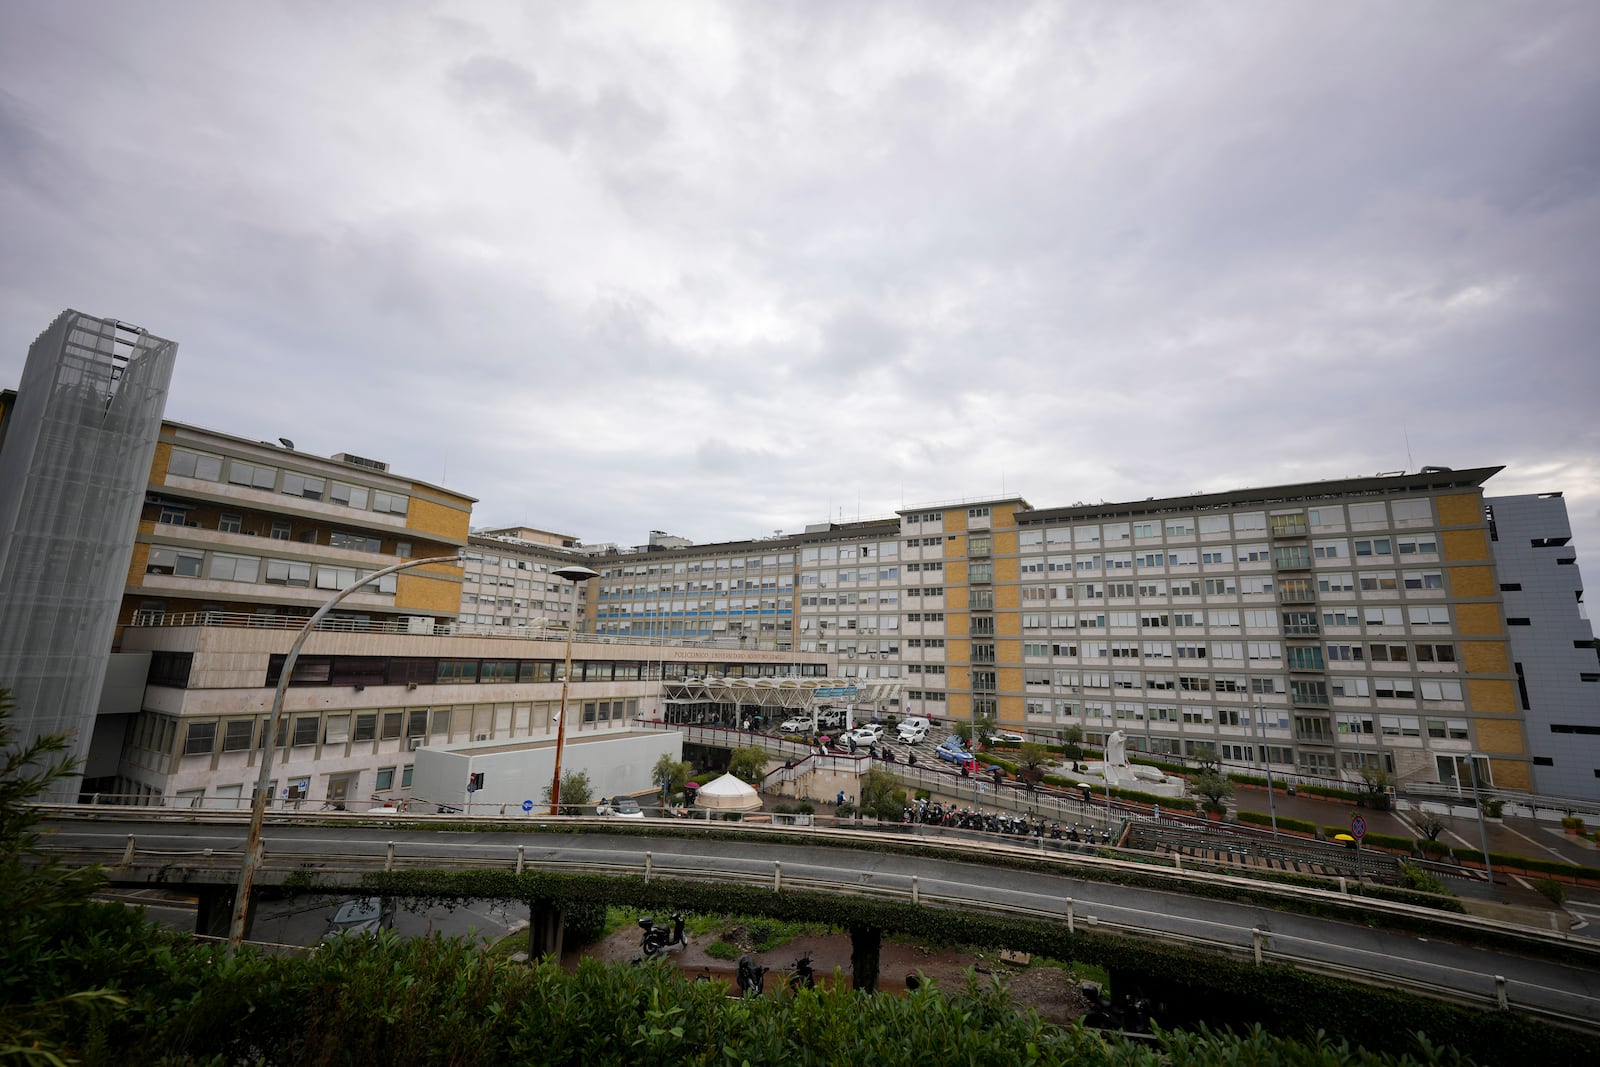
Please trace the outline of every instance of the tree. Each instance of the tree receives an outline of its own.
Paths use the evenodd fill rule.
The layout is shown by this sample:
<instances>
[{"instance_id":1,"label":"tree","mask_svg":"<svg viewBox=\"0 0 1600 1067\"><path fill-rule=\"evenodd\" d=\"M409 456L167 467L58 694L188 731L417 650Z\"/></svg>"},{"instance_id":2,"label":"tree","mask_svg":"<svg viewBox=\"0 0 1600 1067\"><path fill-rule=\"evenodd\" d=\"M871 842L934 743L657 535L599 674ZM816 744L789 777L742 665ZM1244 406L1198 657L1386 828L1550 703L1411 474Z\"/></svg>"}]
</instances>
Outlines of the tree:
<instances>
[{"instance_id":1,"label":"tree","mask_svg":"<svg viewBox=\"0 0 1600 1067\"><path fill-rule=\"evenodd\" d=\"M66 735L42 735L25 744L14 745L10 721L14 706L8 690L0 689L0 900L6 901L7 920L0 924L0 1049L20 1062L63 1063L57 1053L61 1046L50 1036L84 1026L80 1011L101 1016L127 1000L105 989L60 988L60 944L70 931L98 925L83 919L94 907L91 896L104 880L99 868L72 869L39 848L41 812L31 805L56 782L75 773L76 762L60 755L69 747Z\"/></svg>"},{"instance_id":2,"label":"tree","mask_svg":"<svg viewBox=\"0 0 1600 1067\"><path fill-rule=\"evenodd\" d=\"M1390 782L1389 775L1382 768L1362 767L1361 774L1363 781L1357 804L1381 811L1388 810L1389 806L1388 790Z\"/></svg>"},{"instance_id":3,"label":"tree","mask_svg":"<svg viewBox=\"0 0 1600 1067\"><path fill-rule=\"evenodd\" d=\"M683 793L692 770L692 765L688 761L674 760L668 753L663 753L656 762L652 770L652 780L659 785L665 784L668 797Z\"/></svg>"},{"instance_id":4,"label":"tree","mask_svg":"<svg viewBox=\"0 0 1600 1067\"><path fill-rule=\"evenodd\" d=\"M1062 735L1065 757L1074 761L1081 759L1083 755L1081 745L1084 735L1083 728L1076 724L1068 725L1063 731Z\"/></svg>"},{"instance_id":5,"label":"tree","mask_svg":"<svg viewBox=\"0 0 1600 1067\"><path fill-rule=\"evenodd\" d=\"M765 748L750 746L737 749L731 754L728 771L734 776L751 785L758 785L764 777L771 758Z\"/></svg>"},{"instance_id":6,"label":"tree","mask_svg":"<svg viewBox=\"0 0 1600 1067\"><path fill-rule=\"evenodd\" d=\"M1039 742L1025 742L1020 746L1018 761L1026 778L1036 783L1043 775L1043 769L1050 761L1050 750Z\"/></svg>"},{"instance_id":7,"label":"tree","mask_svg":"<svg viewBox=\"0 0 1600 1067\"><path fill-rule=\"evenodd\" d=\"M973 725L969 722L959 721L953 724L953 731L964 743L970 746L974 735Z\"/></svg>"},{"instance_id":8,"label":"tree","mask_svg":"<svg viewBox=\"0 0 1600 1067\"><path fill-rule=\"evenodd\" d=\"M992 742L996 726L995 720L989 716L985 715L978 717L973 725L973 735L982 746L988 747Z\"/></svg>"},{"instance_id":9,"label":"tree","mask_svg":"<svg viewBox=\"0 0 1600 1067\"><path fill-rule=\"evenodd\" d=\"M1231 781L1214 770L1205 769L1193 774L1189 780L1189 787L1192 792L1205 798L1204 808L1207 812L1218 813L1226 811L1225 799L1234 794L1235 786Z\"/></svg>"},{"instance_id":10,"label":"tree","mask_svg":"<svg viewBox=\"0 0 1600 1067\"><path fill-rule=\"evenodd\" d=\"M901 818L906 802L906 795L897 777L886 769L874 767L863 774L859 780L860 795L859 806L862 812L883 819L897 820Z\"/></svg>"},{"instance_id":11,"label":"tree","mask_svg":"<svg viewBox=\"0 0 1600 1067\"><path fill-rule=\"evenodd\" d=\"M568 771L562 775L560 789L560 804L558 810L560 814L573 815L583 814L583 808L593 802L593 788L586 771ZM544 803L549 804L551 800L551 790L549 786L545 786L540 797Z\"/></svg>"}]
</instances>

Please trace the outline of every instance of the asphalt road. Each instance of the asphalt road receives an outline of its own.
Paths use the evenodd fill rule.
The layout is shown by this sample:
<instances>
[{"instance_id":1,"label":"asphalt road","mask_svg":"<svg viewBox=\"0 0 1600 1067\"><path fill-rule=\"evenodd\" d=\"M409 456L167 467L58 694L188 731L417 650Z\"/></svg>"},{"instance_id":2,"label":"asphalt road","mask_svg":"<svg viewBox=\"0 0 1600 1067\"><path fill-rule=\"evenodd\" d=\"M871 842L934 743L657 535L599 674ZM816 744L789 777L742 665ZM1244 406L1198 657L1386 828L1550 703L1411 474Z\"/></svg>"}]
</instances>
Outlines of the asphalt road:
<instances>
[{"instance_id":1,"label":"asphalt road","mask_svg":"<svg viewBox=\"0 0 1600 1067\"><path fill-rule=\"evenodd\" d=\"M1173 940L1199 939L1248 951L1259 929L1265 954L1350 968L1384 979L1468 992L1493 1000L1497 976L1504 977L1509 1003L1557 1012L1600 1027L1600 972L1502 951L1424 939L1369 927L1167 891L1117 886L1056 873L832 847L823 843L715 840L708 838L490 832L471 833L412 829L397 821L386 826L269 825L264 836L268 855L310 870L349 871L381 867L392 841L397 859L409 865L513 866L520 844L527 865L643 872L647 851L655 874L691 878L742 876L770 881L780 869L783 882L883 892L906 899L914 882L923 901L956 906L978 903L995 912L1014 908L1065 917L1070 907L1075 922L1157 934ZM136 834L141 864L151 863L146 851L188 856L213 848L218 863L235 863L245 835L245 825L119 819L102 815L93 820L63 819L50 821L52 847L121 853L130 833ZM286 940L304 938L321 915L284 918ZM271 926L257 922L256 937L269 938ZM983 855L1012 846L984 842Z\"/></svg>"}]
</instances>

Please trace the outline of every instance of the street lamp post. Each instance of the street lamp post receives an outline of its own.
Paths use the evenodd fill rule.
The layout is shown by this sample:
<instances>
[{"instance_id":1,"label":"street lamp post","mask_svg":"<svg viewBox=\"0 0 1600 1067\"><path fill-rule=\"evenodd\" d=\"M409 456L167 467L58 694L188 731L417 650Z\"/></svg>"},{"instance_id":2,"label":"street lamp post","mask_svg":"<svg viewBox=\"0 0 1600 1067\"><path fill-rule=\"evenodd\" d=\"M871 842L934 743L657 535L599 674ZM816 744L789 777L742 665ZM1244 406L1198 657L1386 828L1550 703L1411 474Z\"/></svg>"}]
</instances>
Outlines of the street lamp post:
<instances>
[{"instance_id":1,"label":"street lamp post","mask_svg":"<svg viewBox=\"0 0 1600 1067\"><path fill-rule=\"evenodd\" d=\"M452 555L405 561L379 570L357 580L324 603L306 622L291 645L281 669L273 700L271 717L268 723L261 764L252 804L250 825L236 895L228 942L230 950L237 950L244 938L254 877L260 860L261 834L268 794L273 757L288 685L302 648L309 635L329 612L353 592L379 579L403 570L429 565L460 564L459 556Z\"/></svg>"},{"instance_id":2,"label":"street lamp post","mask_svg":"<svg viewBox=\"0 0 1600 1067\"><path fill-rule=\"evenodd\" d=\"M573 632L576 627L578 598L582 583L598 576L597 572L589 568L574 564L555 570L554 575L572 584L573 598L565 644L565 663L558 716L558 730L549 814L553 816L558 814L567 705L572 663Z\"/></svg>"},{"instance_id":3,"label":"street lamp post","mask_svg":"<svg viewBox=\"0 0 1600 1067\"><path fill-rule=\"evenodd\" d=\"M1258 699L1255 704L1255 710L1262 762L1265 772L1268 787L1269 799L1269 807L1273 836L1278 837L1278 829L1276 821L1275 796L1269 755L1267 751L1265 732L1264 715L1262 702Z\"/></svg>"},{"instance_id":4,"label":"street lamp post","mask_svg":"<svg viewBox=\"0 0 1600 1067\"><path fill-rule=\"evenodd\" d=\"M1480 833L1480 841L1484 857L1486 878L1492 895L1494 886L1483 805L1480 793L1477 769L1477 752L1468 752L1468 760Z\"/></svg>"}]
</instances>

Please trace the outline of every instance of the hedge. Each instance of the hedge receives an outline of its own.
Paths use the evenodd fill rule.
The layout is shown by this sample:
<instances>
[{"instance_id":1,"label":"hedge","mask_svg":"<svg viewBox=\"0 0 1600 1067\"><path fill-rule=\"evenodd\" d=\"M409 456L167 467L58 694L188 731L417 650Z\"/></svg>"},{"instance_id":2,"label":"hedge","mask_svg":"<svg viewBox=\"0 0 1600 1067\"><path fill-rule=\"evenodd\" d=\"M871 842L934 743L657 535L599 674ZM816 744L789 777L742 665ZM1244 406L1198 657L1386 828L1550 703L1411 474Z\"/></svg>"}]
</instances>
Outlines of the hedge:
<instances>
[{"instance_id":1,"label":"hedge","mask_svg":"<svg viewBox=\"0 0 1600 1067\"><path fill-rule=\"evenodd\" d=\"M1493 865L1503 868L1517 868L1532 872L1600 882L1600 868L1548 860L1490 852L1489 858ZM1469 847L1449 848L1450 854L1458 861L1482 865L1484 861L1484 852Z\"/></svg>"},{"instance_id":2,"label":"hedge","mask_svg":"<svg viewBox=\"0 0 1600 1067\"><path fill-rule=\"evenodd\" d=\"M1318 830L1315 824L1307 821L1280 816L1275 820L1279 830L1287 830L1314 836ZM1270 814L1246 811L1238 811L1237 820L1242 823L1265 826L1272 826L1272 818Z\"/></svg>"},{"instance_id":3,"label":"hedge","mask_svg":"<svg viewBox=\"0 0 1600 1067\"><path fill-rule=\"evenodd\" d=\"M1397 850L1409 854L1417 848L1414 839L1373 832L1367 832L1362 839L1362 844L1373 847ZM1323 826L1323 834L1330 838L1338 834L1350 834L1349 826Z\"/></svg>"}]
</instances>

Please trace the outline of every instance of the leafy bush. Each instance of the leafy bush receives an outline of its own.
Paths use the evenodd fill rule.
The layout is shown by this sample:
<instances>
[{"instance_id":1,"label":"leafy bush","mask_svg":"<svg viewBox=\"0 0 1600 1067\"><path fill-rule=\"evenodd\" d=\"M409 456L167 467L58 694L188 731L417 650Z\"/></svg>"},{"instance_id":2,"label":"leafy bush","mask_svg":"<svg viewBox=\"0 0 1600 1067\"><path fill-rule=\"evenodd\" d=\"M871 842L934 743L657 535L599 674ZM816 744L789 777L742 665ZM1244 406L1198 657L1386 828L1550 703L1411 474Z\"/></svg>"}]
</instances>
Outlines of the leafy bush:
<instances>
[{"instance_id":1,"label":"leafy bush","mask_svg":"<svg viewBox=\"0 0 1600 1067\"><path fill-rule=\"evenodd\" d=\"M1546 875L1533 882L1533 887L1554 906L1559 907L1563 904L1567 896L1567 891L1563 884L1550 875Z\"/></svg>"},{"instance_id":2,"label":"leafy bush","mask_svg":"<svg viewBox=\"0 0 1600 1067\"><path fill-rule=\"evenodd\" d=\"M1279 830L1315 835L1317 829L1314 823L1302 820L1279 816L1276 821ZM1269 813L1250 812L1241 810L1237 814L1238 822L1264 826L1270 826L1272 821Z\"/></svg>"},{"instance_id":3,"label":"leafy bush","mask_svg":"<svg viewBox=\"0 0 1600 1067\"><path fill-rule=\"evenodd\" d=\"M1399 871L1400 886L1421 892L1443 895L1453 895L1438 877L1413 863L1401 860Z\"/></svg>"}]
</instances>

